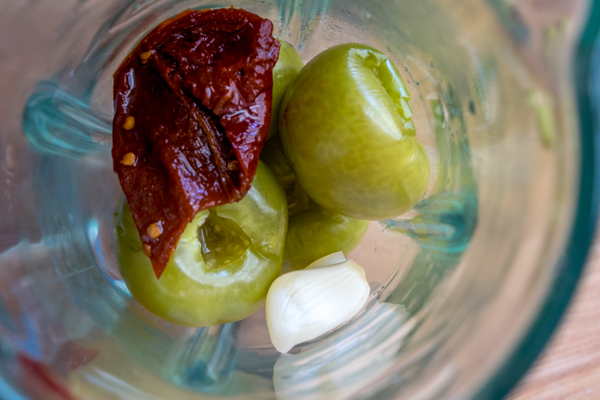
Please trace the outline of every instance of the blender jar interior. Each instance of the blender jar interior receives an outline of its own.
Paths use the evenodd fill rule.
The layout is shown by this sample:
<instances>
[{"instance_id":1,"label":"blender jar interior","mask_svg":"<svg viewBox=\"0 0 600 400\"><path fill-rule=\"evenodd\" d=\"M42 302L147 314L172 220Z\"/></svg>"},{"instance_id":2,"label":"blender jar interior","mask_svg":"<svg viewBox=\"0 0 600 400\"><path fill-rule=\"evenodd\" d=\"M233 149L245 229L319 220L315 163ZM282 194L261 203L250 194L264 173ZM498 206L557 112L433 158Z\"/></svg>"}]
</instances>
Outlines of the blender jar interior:
<instances>
[{"instance_id":1,"label":"blender jar interior","mask_svg":"<svg viewBox=\"0 0 600 400\"><path fill-rule=\"evenodd\" d=\"M334 0L278 1L87 1L5 3L0 31L13 39L2 46L8 57L4 63L2 144L5 183L0 290L0 370L5 378L4 392L39 398L125 399L284 398L467 398L479 393L528 329L546 297L567 242L577 202L580 146L570 76L573 45L586 3L577 0L539 11L532 2L433 1L354 1ZM349 256L365 268L372 292L366 308L351 322L317 339L297 346L290 354L280 355L271 345L265 323L264 308L245 320L221 326L190 328L173 325L147 312L130 294L120 278L114 250L113 214L121 192L111 161L112 74L140 38L161 21L187 8L210 8L233 5L273 20L276 35L296 46L305 62L326 48L346 42L366 43L386 53L396 64L408 88L418 137L429 153L432 171L428 192L414 210L400 218L370 223L366 237Z\"/></svg>"}]
</instances>

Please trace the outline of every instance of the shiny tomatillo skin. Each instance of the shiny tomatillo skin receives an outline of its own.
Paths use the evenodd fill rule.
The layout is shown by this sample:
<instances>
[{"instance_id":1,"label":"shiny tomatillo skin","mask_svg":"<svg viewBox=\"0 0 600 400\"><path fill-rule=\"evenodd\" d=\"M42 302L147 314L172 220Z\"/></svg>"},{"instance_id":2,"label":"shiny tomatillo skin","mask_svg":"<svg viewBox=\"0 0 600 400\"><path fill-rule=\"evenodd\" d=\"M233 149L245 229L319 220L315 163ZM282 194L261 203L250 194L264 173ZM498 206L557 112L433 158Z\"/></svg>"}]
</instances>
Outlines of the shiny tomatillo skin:
<instances>
[{"instance_id":1,"label":"shiny tomatillo skin","mask_svg":"<svg viewBox=\"0 0 600 400\"><path fill-rule=\"evenodd\" d=\"M273 90L271 116L271 123L269 131L268 139L278 132L278 120L281 104L286 91L304 65L303 60L293 46L284 41L277 39L280 44L279 56L276 64L273 70Z\"/></svg>"},{"instance_id":2,"label":"shiny tomatillo skin","mask_svg":"<svg viewBox=\"0 0 600 400\"><path fill-rule=\"evenodd\" d=\"M156 278L149 259L143 252L141 242L126 200L119 206L116 220L117 254L121 274L132 295L151 312L171 322L192 327L208 326L240 320L255 312L263 303L270 285L280 275L288 217L285 195L277 180L264 164L259 163L256 175L250 190L242 200L199 212L185 230L160 279Z\"/></svg>"},{"instance_id":3,"label":"shiny tomatillo skin","mask_svg":"<svg viewBox=\"0 0 600 400\"><path fill-rule=\"evenodd\" d=\"M328 211L309 199L300 186L290 165L284 155L279 135L275 135L267 141L261 154L261 160L266 163L277 177L286 194L289 218L288 230L285 244L284 259L289 260L293 269L303 269L313 262L327 255L341 251L347 256L360 242L364 236L368 227L368 221L354 219Z\"/></svg>"},{"instance_id":4,"label":"shiny tomatillo skin","mask_svg":"<svg viewBox=\"0 0 600 400\"><path fill-rule=\"evenodd\" d=\"M347 256L360 242L365 235L369 222L367 221L350 218L330 212L312 202L310 209L302 211L291 216L289 220L288 233L285 244L284 258L290 260L292 269L303 269L315 261L327 255L341 251Z\"/></svg>"},{"instance_id":5,"label":"shiny tomatillo skin","mask_svg":"<svg viewBox=\"0 0 600 400\"><path fill-rule=\"evenodd\" d=\"M384 54L368 46L359 44L343 44L326 50L315 57L302 69L284 97L279 122L280 133L286 157L290 162L300 184L311 199L328 210L356 219L377 220L395 217L408 211L421 199L427 187L430 169L429 160L424 147L417 141L414 126L411 120L412 113L407 103L409 95L396 68Z\"/></svg>"}]
</instances>

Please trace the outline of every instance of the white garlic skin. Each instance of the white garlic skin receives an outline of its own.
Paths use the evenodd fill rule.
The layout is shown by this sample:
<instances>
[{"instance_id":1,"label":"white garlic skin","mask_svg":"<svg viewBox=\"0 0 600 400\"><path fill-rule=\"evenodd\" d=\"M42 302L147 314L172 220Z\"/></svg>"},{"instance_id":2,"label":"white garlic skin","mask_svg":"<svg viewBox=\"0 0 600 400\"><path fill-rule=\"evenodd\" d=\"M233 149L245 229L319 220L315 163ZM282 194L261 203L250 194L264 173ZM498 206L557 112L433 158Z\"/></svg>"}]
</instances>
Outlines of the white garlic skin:
<instances>
[{"instance_id":1,"label":"white garlic skin","mask_svg":"<svg viewBox=\"0 0 600 400\"><path fill-rule=\"evenodd\" d=\"M267 295L266 304L266 311L267 323L272 343L279 352L286 353L295 345L315 338L352 319L364 306L368 298L370 290L363 267L350 260L324 266L318 260L305 270L291 272L276 279L271 286ZM335 257L336 261L341 261L339 257Z\"/></svg>"}]
</instances>

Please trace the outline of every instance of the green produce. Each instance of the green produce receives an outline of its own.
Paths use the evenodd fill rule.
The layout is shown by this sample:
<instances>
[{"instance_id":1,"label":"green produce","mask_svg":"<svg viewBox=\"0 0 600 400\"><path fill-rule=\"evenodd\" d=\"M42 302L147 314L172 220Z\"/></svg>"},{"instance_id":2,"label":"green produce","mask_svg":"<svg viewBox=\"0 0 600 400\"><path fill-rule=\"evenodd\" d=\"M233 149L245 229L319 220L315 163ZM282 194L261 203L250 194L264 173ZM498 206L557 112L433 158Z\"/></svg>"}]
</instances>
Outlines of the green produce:
<instances>
[{"instance_id":1,"label":"green produce","mask_svg":"<svg viewBox=\"0 0 600 400\"><path fill-rule=\"evenodd\" d=\"M347 256L360 242L365 234L368 227L368 221L354 219L330 212L313 203L311 208L291 216L289 220L288 233L285 244L284 258L290 260L292 269L302 269L318 259L330 254L341 251Z\"/></svg>"},{"instance_id":2,"label":"green produce","mask_svg":"<svg viewBox=\"0 0 600 400\"><path fill-rule=\"evenodd\" d=\"M410 97L395 66L384 54L368 46L357 44L344 44L326 50L315 57L302 69L286 93L283 101L279 124L281 138L286 157L289 161L301 186L312 200L332 212L359 219L377 220L395 217L410 210L422 197L427 187L430 167L425 148L416 140L416 133L411 119L412 113L407 103Z\"/></svg>"},{"instance_id":3,"label":"green produce","mask_svg":"<svg viewBox=\"0 0 600 400\"><path fill-rule=\"evenodd\" d=\"M283 154L283 150L279 135L275 136L267 140L261 154L261 160L267 164L276 176L286 195L288 208L288 214L290 217L301 211L307 210L310 206L310 200L302 188L297 182L294 172Z\"/></svg>"},{"instance_id":4,"label":"green produce","mask_svg":"<svg viewBox=\"0 0 600 400\"><path fill-rule=\"evenodd\" d=\"M271 122L268 137L272 137L278 130L278 120L281 104L286 91L304 65L303 60L294 48L287 42L277 39L281 45L278 59L273 71L273 91L271 115Z\"/></svg>"},{"instance_id":5,"label":"green produce","mask_svg":"<svg viewBox=\"0 0 600 400\"><path fill-rule=\"evenodd\" d=\"M122 276L132 295L151 312L169 321L186 326L207 326L231 322L247 317L262 305L270 285L280 275L288 219L285 196L277 180L264 164L260 163L251 189L241 201L201 211L186 228L161 278L157 280L148 257L144 255L141 242L127 202L123 199L117 210L116 229L117 255Z\"/></svg>"},{"instance_id":6,"label":"green produce","mask_svg":"<svg viewBox=\"0 0 600 400\"><path fill-rule=\"evenodd\" d=\"M261 158L271 169L276 175L286 194L289 213L289 223L285 246L284 258L290 260L293 269L300 269L304 268L314 261L329 254L341 251L346 255L358 245L365 233L368 226L368 221L354 219L330 212L311 201L298 183L294 173L284 155L279 135L277 135L268 140L261 154Z\"/></svg>"}]
</instances>

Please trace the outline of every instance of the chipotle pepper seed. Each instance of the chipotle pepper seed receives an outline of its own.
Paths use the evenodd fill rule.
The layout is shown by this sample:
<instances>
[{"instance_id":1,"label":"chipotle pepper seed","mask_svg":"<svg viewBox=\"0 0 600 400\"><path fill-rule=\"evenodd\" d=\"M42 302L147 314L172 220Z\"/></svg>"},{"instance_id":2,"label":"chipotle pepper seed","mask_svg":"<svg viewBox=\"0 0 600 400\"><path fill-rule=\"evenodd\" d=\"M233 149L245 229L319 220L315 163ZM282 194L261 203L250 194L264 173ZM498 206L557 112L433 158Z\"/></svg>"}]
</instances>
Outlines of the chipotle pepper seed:
<instances>
[{"instance_id":1,"label":"chipotle pepper seed","mask_svg":"<svg viewBox=\"0 0 600 400\"><path fill-rule=\"evenodd\" d=\"M147 244L145 244L141 247L143 247L143 253L148 257L152 256L151 255L151 247Z\"/></svg>"},{"instance_id":2,"label":"chipotle pepper seed","mask_svg":"<svg viewBox=\"0 0 600 400\"><path fill-rule=\"evenodd\" d=\"M135 118L131 116L127 116L124 125L123 123L123 128L126 130L130 130L134 128L135 124Z\"/></svg>"},{"instance_id":3,"label":"chipotle pepper seed","mask_svg":"<svg viewBox=\"0 0 600 400\"><path fill-rule=\"evenodd\" d=\"M227 163L227 169L230 171L235 171L239 169L239 164L236 160L232 160Z\"/></svg>"},{"instance_id":4,"label":"chipotle pepper seed","mask_svg":"<svg viewBox=\"0 0 600 400\"><path fill-rule=\"evenodd\" d=\"M155 239L156 239L161 235L162 231L160 224L161 223L154 223L152 224L151 224L147 227L146 232L150 238Z\"/></svg>"},{"instance_id":5,"label":"chipotle pepper seed","mask_svg":"<svg viewBox=\"0 0 600 400\"><path fill-rule=\"evenodd\" d=\"M126 166L133 166L135 163L137 159L137 158L134 153L130 152L123 156L120 162L122 164Z\"/></svg>"},{"instance_id":6,"label":"chipotle pepper seed","mask_svg":"<svg viewBox=\"0 0 600 400\"><path fill-rule=\"evenodd\" d=\"M146 64L152 53L152 51L148 51L140 54L140 59L142 64Z\"/></svg>"}]
</instances>

